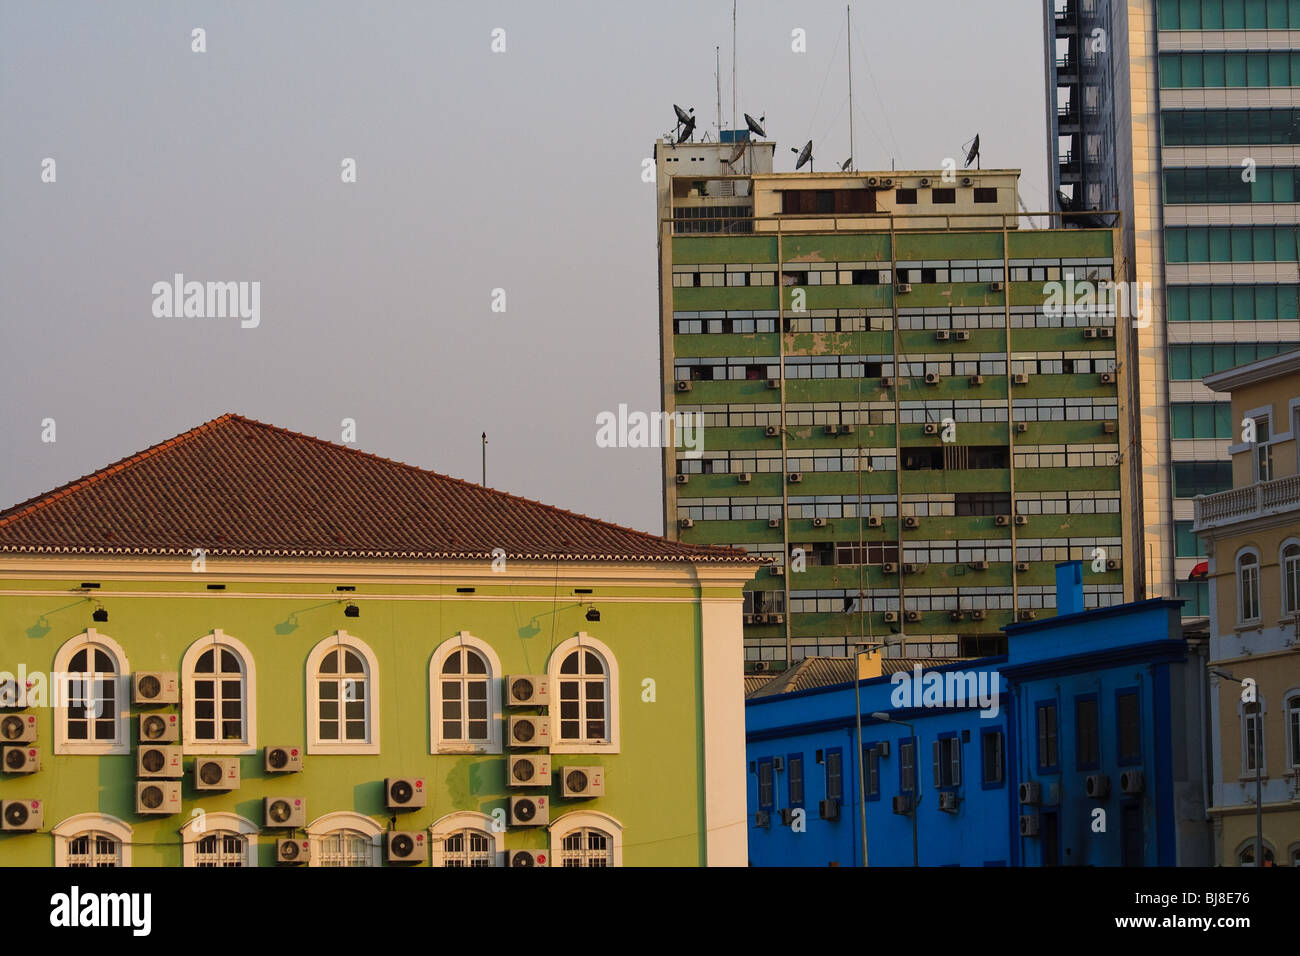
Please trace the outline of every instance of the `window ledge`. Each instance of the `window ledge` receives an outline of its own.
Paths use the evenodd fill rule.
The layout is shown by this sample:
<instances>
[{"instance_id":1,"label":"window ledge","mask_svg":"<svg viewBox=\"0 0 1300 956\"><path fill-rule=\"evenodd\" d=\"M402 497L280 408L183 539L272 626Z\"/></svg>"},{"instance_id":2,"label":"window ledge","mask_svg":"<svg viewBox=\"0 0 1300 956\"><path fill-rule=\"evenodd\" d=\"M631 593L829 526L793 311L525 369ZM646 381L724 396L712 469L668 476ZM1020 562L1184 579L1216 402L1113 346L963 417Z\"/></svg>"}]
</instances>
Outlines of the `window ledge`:
<instances>
[{"instance_id":1,"label":"window ledge","mask_svg":"<svg viewBox=\"0 0 1300 956\"><path fill-rule=\"evenodd\" d=\"M308 743L306 750L308 755L372 755L381 753L378 743L363 744L361 743L353 744L333 745L317 743Z\"/></svg>"},{"instance_id":2,"label":"window ledge","mask_svg":"<svg viewBox=\"0 0 1300 956\"><path fill-rule=\"evenodd\" d=\"M1239 634L1251 631L1262 631L1264 626L1262 620L1257 619L1255 620L1241 623L1233 627L1233 632Z\"/></svg>"},{"instance_id":3,"label":"window ledge","mask_svg":"<svg viewBox=\"0 0 1300 956\"><path fill-rule=\"evenodd\" d=\"M431 752L436 755L499 755L503 753L502 745L494 743L441 743Z\"/></svg>"},{"instance_id":4,"label":"window ledge","mask_svg":"<svg viewBox=\"0 0 1300 956\"><path fill-rule=\"evenodd\" d=\"M553 741L549 753L556 754L612 753L619 753L618 743L612 742L601 743L561 742Z\"/></svg>"},{"instance_id":5,"label":"window ledge","mask_svg":"<svg viewBox=\"0 0 1300 956\"><path fill-rule=\"evenodd\" d=\"M185 741L182 745L182 754L187 755L251 755L260 752L254 744L242 741L234 742L199 741Z\"/></svg>"},{"instance_id":6,"label":"window ledge","mask_svg":"<svg viewBox=\"0 0 1300 956\"><path fill-rule=\"evenodd\" d=\"M129 742L117 744L101 743L97 744L64 742L55 744L53 750L54 755L95 755L99 756L112 755L129 755L132 749Z\"/></svg>"}]
</instances>

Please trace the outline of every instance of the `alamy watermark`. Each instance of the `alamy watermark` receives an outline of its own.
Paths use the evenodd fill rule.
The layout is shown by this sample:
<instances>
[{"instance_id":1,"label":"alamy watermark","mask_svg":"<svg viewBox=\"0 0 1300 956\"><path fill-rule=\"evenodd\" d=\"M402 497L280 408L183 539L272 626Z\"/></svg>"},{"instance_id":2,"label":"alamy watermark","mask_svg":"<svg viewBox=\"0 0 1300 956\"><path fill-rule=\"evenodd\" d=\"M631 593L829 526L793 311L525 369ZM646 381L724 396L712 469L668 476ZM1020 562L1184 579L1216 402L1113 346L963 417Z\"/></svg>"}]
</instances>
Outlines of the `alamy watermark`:
<instances>
[{"instance_id":1,"label":"alamy watermark","mask_svg":"<svg viewBox=\"0 0 1300 956\"><path fill-rule=\"evenodd\" d=\"M924 671L921 665L914 663L911 675L901 670L892 675L891 682L894 686L890 699L891 705L898 710L916 707L933 708L979 706L983 720L995 718L999 714L1000 678L996 671Z\"/></svg>"},{"instance_id":2,"label":"alamy watermark","mask_svg":"<svg viewBox=\"0 0 1300 956\"><path fill-rule=\"evenodd\" d=\"M617 412L603 411L596 415L596 445L602 448L685 448L685 458L699 459L703 452L704 431L703 416L700 412L655 412L629 411L627 404L619 404Z\"/></svg>"},{"instance_id":3,"label":"alamy watermark","mask_svg":"<svg viewBox=\"0 0 1300 956\"><path fill-rule=\"evenodd\" d=\"M163 280L154 283L151 290L154 297L152 313L156 318L240 318L242 328L257 328L260 324L260 281L242 281L210 282L186 281L182 273L175 273L171 282Z\"/></svg>"}]
</instances>

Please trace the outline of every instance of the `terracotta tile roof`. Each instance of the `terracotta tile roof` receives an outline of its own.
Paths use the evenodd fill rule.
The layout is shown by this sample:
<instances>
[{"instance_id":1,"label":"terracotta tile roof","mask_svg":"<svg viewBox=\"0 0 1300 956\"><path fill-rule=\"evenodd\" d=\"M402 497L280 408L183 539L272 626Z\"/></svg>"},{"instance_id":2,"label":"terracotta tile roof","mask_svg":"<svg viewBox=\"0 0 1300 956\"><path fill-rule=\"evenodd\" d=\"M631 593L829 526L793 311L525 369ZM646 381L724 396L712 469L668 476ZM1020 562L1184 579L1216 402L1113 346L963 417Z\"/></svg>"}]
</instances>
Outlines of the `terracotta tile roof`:
<instances>
[{"instance_id":1,"label":"terracotta tile roof","mask_svg":"<svg viewBox=\"0 0 1300 956\"><path fill-rule=\"evenodd\" d=\"M757 562L740 550L678 543L229 413L78 480L0 512L0 551L142 554L188 554L197 547L212 555L489 559L498 547L514 559L734 563Z\"/></svg>"},{"instance_id":2,"label":"terracotta tile roof","mask_svg":"<svg viewBox=\"0 0 1300 956\"><path fill-rule=\"evenodd\" d=\"M767 678L762 683L751 689L746 676L746 698L759 698L852 682L856 674L855 662L853 657L806 657L790 668L779 674ZM881 661L882 677L901 671L910 673L915 665L920 665L924 670L953 664L966 658L886 658Z\"/></svg>"}]
</instances>

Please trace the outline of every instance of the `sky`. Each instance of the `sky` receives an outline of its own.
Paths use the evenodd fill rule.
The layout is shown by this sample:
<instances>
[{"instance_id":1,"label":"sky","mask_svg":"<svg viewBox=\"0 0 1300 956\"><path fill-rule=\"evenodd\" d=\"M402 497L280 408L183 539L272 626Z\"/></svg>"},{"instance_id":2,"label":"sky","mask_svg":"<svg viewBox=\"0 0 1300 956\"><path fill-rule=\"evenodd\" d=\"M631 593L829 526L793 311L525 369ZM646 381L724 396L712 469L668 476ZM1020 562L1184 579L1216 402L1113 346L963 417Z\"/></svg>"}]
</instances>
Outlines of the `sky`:
<instances>
[{"instance_id":1,"label":"sky","mask_svg":"<svg viewBox=\"0 0 1300 956\"><path fill-rule=\"evenodd\" d=\"M654 187L641 179L642 162L673 124L673 103L696 109L699 133L716 128L715 48L721 48L724 126L732 126L732 3L726 0L641 3L554 2L88 2L0 0L0 510L58 486L230 411L470 481L481 480L481 432L488 433L487 485L657 534L663 532L660 450L597 446L597 415L660 408ZM937 168L979 132L984 168L1022 168L1021 197L1034 212L1047 208L1042 6L1037 0L913 0L906 4L857 4L852 34L856 169ZM813 138L819 169L850 156L845 3L741 0L736 21L736 111L765 116L780 172L793 169L794 148ZM257 318L168 316L154 287L180 273L186 281L260 284Z\"/></svg>"}]
</instances>

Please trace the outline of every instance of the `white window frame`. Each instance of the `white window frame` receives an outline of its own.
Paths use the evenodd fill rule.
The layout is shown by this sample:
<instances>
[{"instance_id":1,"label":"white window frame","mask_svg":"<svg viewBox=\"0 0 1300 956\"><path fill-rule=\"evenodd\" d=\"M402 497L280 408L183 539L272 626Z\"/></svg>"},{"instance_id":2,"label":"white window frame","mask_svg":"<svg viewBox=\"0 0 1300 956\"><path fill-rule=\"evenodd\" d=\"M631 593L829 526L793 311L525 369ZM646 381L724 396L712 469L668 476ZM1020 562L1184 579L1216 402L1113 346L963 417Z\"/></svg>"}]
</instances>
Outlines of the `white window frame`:
<instances>
[{"instance_id":1,"label":"white window frame","mask_svg":"<svg viewBox=\"0 0 1300 956\"><path fill-rule=\"evenodd\" d=\"M1287 568L1288 560L1296 562L1296 575L1298 580L1297 597L1300 598L1300 555L1289 559L1285 556L1285 552L1288 547L1300 547L1300 538L1290 537L1281 542L1278 553L1281 583L1280 599L1283 618L1300 614L1300 604L1295 607L1288 606L1287 595Z\"/></svg>"},{"instance_id":2,"label":"white window frame","mask_svg":"<svg viewBox=\"0 0 1300 956\"><path fill-rule=\"evenodd\" d=\"M1248 739L1247 724L1251 718L1256 718L1256 731L1259 736L1258 746L1260 763L1260 778L1268 777L1267 748L1267 727L1265 718L1267 713L1266 702L1262 695L1257 695L1258 711L1254 714L1245 713L1246 703L1238 698L1237 707L1239 720L1241 761L1241 781L1254 781L1255 771L1247 762L1251 750Z\"/></svg>"},{"instance_id":3,"label":"white window frame","mask_svg":"<svg viewBox=\"0 0 1300 956\"><path fill-rule=\"evenodd\" d=\"M618 753L620 744L619 697L619 679L617 659L606 645L584 632L580 633L554 647L548 661L548 676L550 683L552 735L551 752L561 754L596 753ZM559 672L564 660L570 653L581 648L595 652L601 657L606 668L607 713L606 720L607 739L601 742L560 740L560 683L564 676Z\"/></svg>"},{"instance_id":4,"label":"white window frame","mask_svg":"<svg viewBox=\"0 0 1300 956\"><path fill-rule=\"evenodd\" d=\"M1253 851L1256 846L1256 839L1252 836L1238 844L1232 863L1239 867L1254 867L1263 866L1262 862L1257 860L1248 864L1242 862L1242 857L1247 850ZM1264 855L1273 854L1274 866L1279 865L1276 850L1271 841L1264 839L1262 851Z\"/></svg>"},{"instance_id":5,"label":"white window frame","mask_svg":"<svg viewBox=\"0 0 1300 956\"><path fill-rule=\"evenodd\" d=\"M505 831L494 826L494 819L489 815L474 811L458 811L444 815L429 827L431 866L442 867L443 842L446 838L460 831L468 829L481 831L492 840L494 857L493 867L502 867L506 866Z\"/></svg>"},{"instance_id":6,"label":"white window frame","mask_svg":"<svg viewBox=\"0 0 1300 956\"><path fill-rule=\"evenodd\" d=\"M502 754L503 748L502 668L498 656L490 646L467 631L460 631L457 636L440 644L431 656L429 667L430 754ZM448 740L442 736L442 679L441 670L446 660L453 652L468 648L483 657L488 667L488 725L489 735L486 741Z\"/></svg>"},{"instance_id":7,"label":"white window frame","mask_svg":"<svg viewBox=\"0 0 1300 956\"><path fill-rule=\"evenodd\" d=\"M1283 766L1293 771L1300 770L1300 762L1293 761L1292 756L1299 748L1300 742L1300 686L1286 690L1282 697L1284 722L1284 737L1286 748Z\"/></svg>"},{"instance_id":8,"label":"white window frame","mask_svg":"<svg viewBox=\"0 0 1300 956\"><path fill-rule=\"evenodd\" d=\"M1262 566L1258 549L1250 546L1239 550L1234 558L1234 581L1236 589L1237 621L1239 626L1256 624L1262 621L1262 599L1261 576ZM1257 613L1252 617L1245 616L1243 602L1245 578L1243 571L1242 559L1248 555L1254 557L1254 563L1245 567L1253 569L1254 587L1254 601Z\"/></svg>"},{"instance_id":9,"label":"white window frame","mask_svg":"<svg viewBox=\"0 0 1300 956\"><path fill-rule=\"evenodd\" d=\"M59 706L54 708L54 739L53 752L57 755L125 755L131 753L130 712L131 673L129 662L123 649L116 641L91 627L65 642L56 652L51 674L67 673L72 657L86 645L97 645L109 653L114 659L117 670L115 688L118 710L115 741L70 740L67 734L67 707L63 698L66 688L47 686L47 700L57 692Z\"/></svg>"},{"instance_id":10,"label":"white window frame","mask_svg":"<svg viewBox=\"0 0 1300 956\"><path fill-rule=\"evenodd\" d=\"M227 832L236 834L245 838L244 868L258 866L259 827L253 822L234 813L219 811L214 811L191 818L180 829L182 840L182 866L189 868L197 867L197 842L203 838Z\"/></svg>"},{"instance_id":11,"label":"white window frame","mask_svg":"<svg viewBox=\"0 0 1300 956\"><path fill-rule=\"evenodd\" d=\"M65 819L50 830L54 840L54 867L68 867L69 843L74 839L92 832L102 832L118 841L119 868L129 868L132 864L132 829L130 825L118 818L107 814L91 812L76 815Z\"/></svg>"},{"instance_id":12,"label":"white window frame","mask_svg":"<svg viewBox=\"0 0 1300 956\"><path fill-rule=\"evenodd\" d=\"M378 661L370 647L364 642L343 630L339 631L318 643L309 654L305 666L307 698L307 754L378 754L380 750L380 710ZM366 700L367 739L363 741L323 740L319 738L319 688L317 682L317 668L327 652L343 647L356 651L365 662L367 687Z\"/></svg>"},{"instance_id":13,"label":"white window frame","mask_svg":"<svg viewBox=\"0 0 1300 956\"><path fill-rule=\"evenodd\" d=\"M563 815L551 824L549 828L550 835L551 865L557 867L563 866L563 845L564 837L576 830L586 828L596 828L610 836L612 860L611 867L623 867L623 825L612 817L602 813L591 811L575 811Z\"/></svg>"},{"instance_id":14,"label":"white window frame","mask_svg":"<svg viewBox=\"0 0 1300 956\"><path fill-rule=\"evenodd\" d=\"M382 867L383 841L383 827L369 817L353 811L338 811L326 814L310 822L306 828L308 838L313 844L313 849L318 840L338 830L350 830L358 832L370 839L369 860L368 867ZM317 853L313 852L308 867L322 867L322 862Z\"/></svg>"},{"instance_id":15,"label":"white window frame","mask_svg":"<svg viewBox=\"0 0 1300 956\"><path fill-rule=\"evenodd\" d=\"M256 671L252 653L242 642L218 629L214 630L191 644L183 656L181 666L183 744L182 752L186 754L239 755L257 753L256 716ZM208 650L227 649L239 657L242 669L243 738L237 741L219 740L197 740L195 734L194 682L199 679L205 679L194 671L200 656ZM219 713L214 715L218 727L222 721ZM219 707L220 696L218 692L216 699Z\"/></svg>"}]
</instances>

